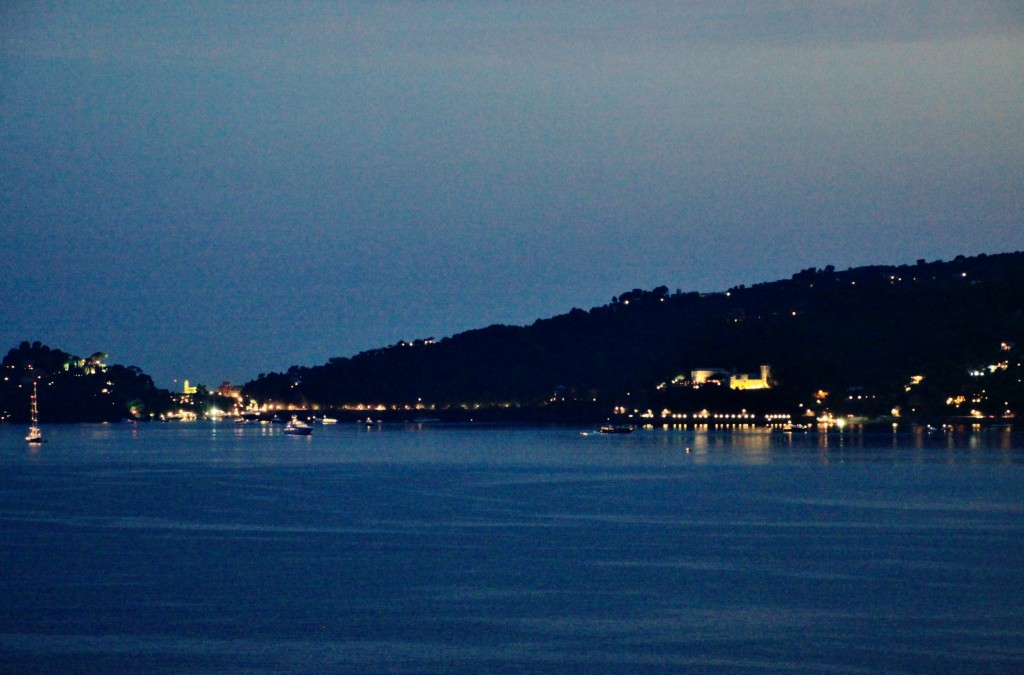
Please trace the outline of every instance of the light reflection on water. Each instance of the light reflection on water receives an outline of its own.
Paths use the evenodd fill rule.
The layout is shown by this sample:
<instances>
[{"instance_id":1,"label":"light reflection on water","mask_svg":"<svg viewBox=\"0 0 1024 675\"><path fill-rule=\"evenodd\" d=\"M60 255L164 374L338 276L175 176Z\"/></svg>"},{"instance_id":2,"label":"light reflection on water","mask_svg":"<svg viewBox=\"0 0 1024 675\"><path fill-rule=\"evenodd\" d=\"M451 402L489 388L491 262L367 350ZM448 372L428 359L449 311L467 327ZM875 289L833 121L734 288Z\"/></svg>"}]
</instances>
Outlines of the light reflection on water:
<instances>
[{"instance_id":1,"label":"light reflection on water","mask_svg":"<svg viewBox=\"0 0 1024 675\"><path fill-rule=\"evenodd\" d=\"M1024 555L1024 480L1021 439L1008 433L788 434L747 429L732 432L640 430L627 436L580 435L587 429L378 426L317 427L311 438L289 438L276 426L186 424L74 426L43 429L50 441L32 454L21 440L23 429L0 428L0 652L11 671L259 672L344 670L421 672L546 671L1020 672L1024 663L1024 588L1015 565Z\"/></svg>"},{"instance_id":2,"label":"light reflection on water","mask_svg":"<svg viewBox=\"0 0 1024 675\"><path fill-rule=\"evenodd\" d=\"M21 461L18 450L45 462L50 456L61 461L91 462L123 459L128 452L148 462L269 464L350 462L512 464L541 464L674 465L738 463L766 464L819 462L830 463L873 461L967 463L1024 463L1022 440L1007 428L976 432L928 431L894 433L847 430L841 433L784 432L762 428L677 430L641 429L630 435L604 436L585 429L474 426L470 425L374 425L370 431L358 424L317 427L312 437L285 436L282 425L191 422L166 424L120 424L49 426L44 431L49 442L40 446L23 443L21 429L0 425L0 463Z\"/></svg>"}]
</instances>

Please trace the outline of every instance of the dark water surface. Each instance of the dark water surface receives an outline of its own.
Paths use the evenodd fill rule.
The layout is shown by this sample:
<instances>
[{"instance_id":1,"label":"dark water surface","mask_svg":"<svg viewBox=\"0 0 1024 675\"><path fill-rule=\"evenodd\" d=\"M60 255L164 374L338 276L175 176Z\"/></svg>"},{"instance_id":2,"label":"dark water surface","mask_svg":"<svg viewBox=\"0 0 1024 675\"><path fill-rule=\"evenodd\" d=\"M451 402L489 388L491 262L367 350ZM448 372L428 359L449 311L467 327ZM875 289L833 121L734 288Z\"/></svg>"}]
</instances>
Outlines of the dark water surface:
<instances>
[{"instance_id":1,"label":"dark water surface","mask_svg":"<svg viewBox=\"0 0 1024 675\"><path fill-rule=\"evenodd\" d=\"M751 432L640 431L628 436L583 436L571 429L384 426L373 430L347 425L318 427L311 438L285 437L279 427L196 424L49 427L47 444L30 450L21 427L0 427L0 668L8 672L653 672L1024 673L1024 438L993 430L973 434L797 436Z\"/></svg>"}]
</instances>

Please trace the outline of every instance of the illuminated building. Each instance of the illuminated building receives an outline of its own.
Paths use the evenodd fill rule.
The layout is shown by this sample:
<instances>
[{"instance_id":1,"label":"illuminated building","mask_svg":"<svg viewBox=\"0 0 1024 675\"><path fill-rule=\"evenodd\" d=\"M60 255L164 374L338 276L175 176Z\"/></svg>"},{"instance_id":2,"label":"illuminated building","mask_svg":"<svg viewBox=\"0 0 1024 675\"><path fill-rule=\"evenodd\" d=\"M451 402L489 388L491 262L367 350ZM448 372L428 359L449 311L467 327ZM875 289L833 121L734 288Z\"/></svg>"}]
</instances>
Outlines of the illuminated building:
<instances>
[{"instance_id":1,"label":"illuminated building","mask_svg":"<svg viewBox=\"0 0 1024 675\"><path fill-rule=\"evenodd\" d=\"M224 381L220 387L216 390L216 394L223 397L232 398L240 398L242 389L242 387L237 385L233 385L228 381Z\"/></svg>"},{"instance_id":2,"label":"illuminated building","mask_svg":"<svg viewBox=\"0 0 1024 675\"><path fill-rule=\"evenodd\" d=\"M691 371L691 381L694 386L699 386L707 384L723 384L728 377L728 385L731 389L740 390L750 390L767 389L771 387L771 366L762 364L757 374L731 372L718 368L704 368Z\"/></svg>"},{"instance_id":3,"label":"illuminated building","mask_svg":"<svg viewBox=\"0 0 1024 675\"><path fill-rule=\"evenodd\" d=\"M724 369L718 368L703 368L691 371L691 381L694 386L697 386L712 383L718 383L719 380L730 376L730 372Z\"/></svg>"},{"instance_id":4,"label":"illuminated building","mask_svg":"<svg viewBox=\"0 0 1024 675\"><path fill-rule=\"evenodd\" d=\"M729 383L730 389L743 390L751 390L766 389L770 388L770 365L761 365L759 374L756 376L753 374L733 374L730 378Z\"/></svg>"}]
</instances>

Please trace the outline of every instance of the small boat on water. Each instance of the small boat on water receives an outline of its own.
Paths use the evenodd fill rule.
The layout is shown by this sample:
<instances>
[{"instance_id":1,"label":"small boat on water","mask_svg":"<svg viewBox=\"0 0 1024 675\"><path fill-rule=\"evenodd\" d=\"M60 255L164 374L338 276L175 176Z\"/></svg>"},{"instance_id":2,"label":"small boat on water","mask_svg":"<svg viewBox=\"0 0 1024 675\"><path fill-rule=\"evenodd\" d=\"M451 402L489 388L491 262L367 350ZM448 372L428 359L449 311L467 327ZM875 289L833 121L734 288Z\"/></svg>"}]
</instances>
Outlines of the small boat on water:
<instances>
[{"instance_id":1,"label":"small boat on water","mask_svg":"<svg viewBox=\"0 0 1024 675\"><path fill-rule=\"evenodd\" d=\"M300 420L294 415L291 420L285 426L284 433L289 435L306 436L311 435L312 431L312 427Z\"/></svg>"},{"instance_id":2,"label":"small boat on water","mask_svg":"<svg viewBox=\"0 0 1024 675\"><path fill-rule=\"evenodd\" d=\"M631 425L604 425L599 428L599 432L603 434L625 434L632 433L635 428Z\"/></svg>"},{"instance_id":3,"label":"small boat on water","mask_svg":"<svg viewBox=\"0 0 1024 675\"><path fill-rule=\"evenodd\" d=\"M33 390L31 398L31 423L28 434L24 439L30 443L44 443L38 421L37 385L37 383L33 381Z\"/></svg>"},{"instance_id":4,"label":"small boat on water","mask_svg":"<svg viewBox=\"0 0 1024 675\"><path fill-rule=\"evenodd\" d=\"M336 418L328 417L326 415L319 420L321 424L326 425L337 424L338 420Z\"/></svg>"}]
</instances>

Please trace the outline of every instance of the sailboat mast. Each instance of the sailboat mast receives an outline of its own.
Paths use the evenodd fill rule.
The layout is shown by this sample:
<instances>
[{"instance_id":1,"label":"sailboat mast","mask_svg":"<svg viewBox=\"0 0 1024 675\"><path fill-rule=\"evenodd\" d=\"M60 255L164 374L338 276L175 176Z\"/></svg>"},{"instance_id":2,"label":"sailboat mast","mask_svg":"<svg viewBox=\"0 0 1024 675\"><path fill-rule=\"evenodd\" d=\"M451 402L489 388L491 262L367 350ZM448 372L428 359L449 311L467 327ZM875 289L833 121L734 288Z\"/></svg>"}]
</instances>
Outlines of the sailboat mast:
<instances>
[{"instance_id":1,"label":"sailboat mast","mask_svg":"<svg viewBox=\"0 0 1024 675\"><path fill-rule=\"evenodd\" d=\"M31 398L31 424L28 435L25 440L30 443L39 443L43 442L41 431L38 425L37 382L33 382L33 390Z\"/></svg>"}]
</instances>

